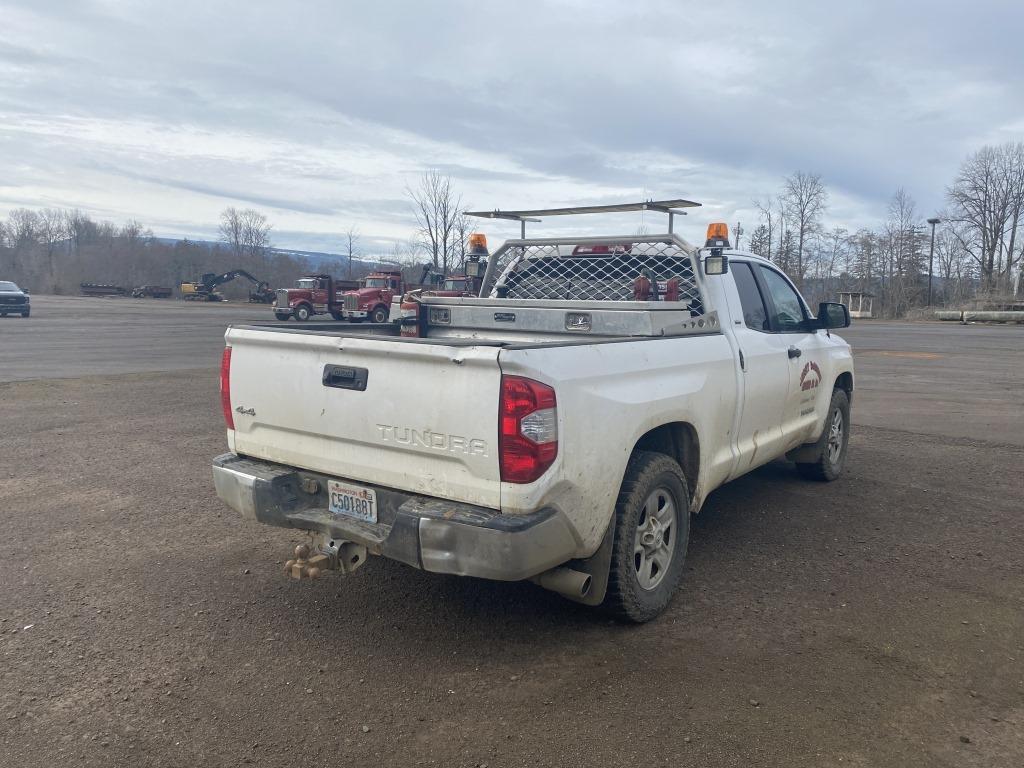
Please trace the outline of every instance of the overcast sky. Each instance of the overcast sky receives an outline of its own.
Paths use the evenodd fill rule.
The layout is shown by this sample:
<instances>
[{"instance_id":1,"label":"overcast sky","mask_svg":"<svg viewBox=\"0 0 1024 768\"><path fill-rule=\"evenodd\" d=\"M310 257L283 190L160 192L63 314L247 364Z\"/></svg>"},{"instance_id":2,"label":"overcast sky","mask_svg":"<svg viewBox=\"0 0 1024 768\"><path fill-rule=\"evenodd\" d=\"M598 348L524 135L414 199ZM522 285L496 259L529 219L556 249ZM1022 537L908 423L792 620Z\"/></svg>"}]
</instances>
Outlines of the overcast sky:
<instances>
[{"instance_id":1,"label":"overcast sky","mask_svg":"<svg viewBox=\"0 0 1024 768\"><path fill-rule=\"evenodd\" d=\"M711 219L756 223L750 200L776 191L783 177L797 169L821 173L831 192L829 222L854 228L883 218L889 196L902 184L929 216L965 154L988 142L1024 139L1024 2L724 2L552 0L545 2L408 2L177 0L0 0L0 215L15 207L75 207L116 223L134 217L164 235L214 236L219 212L228 205L256 207L270 217L278 246L339 251L341 231L357 224L367 246L411 235L414 225L405 191L427 167L449 173L468 204L481 208L517 208L683 196L706 204L685 222L693 240ZM490 222L483 228L500 238L513 230ZM632 232L640 219L625 217L615 226Z\"/></svg>"}]
</instances>

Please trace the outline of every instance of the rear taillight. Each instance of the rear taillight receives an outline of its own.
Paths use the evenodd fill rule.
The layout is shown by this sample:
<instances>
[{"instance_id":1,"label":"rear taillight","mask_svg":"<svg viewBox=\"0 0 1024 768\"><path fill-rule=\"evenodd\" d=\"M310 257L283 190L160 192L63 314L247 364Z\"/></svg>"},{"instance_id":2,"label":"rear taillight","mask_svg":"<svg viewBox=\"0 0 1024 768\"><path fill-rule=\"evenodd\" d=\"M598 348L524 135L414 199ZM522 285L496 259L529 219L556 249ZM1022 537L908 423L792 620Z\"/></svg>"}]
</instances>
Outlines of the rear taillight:
<instances>
[{"instance_id":1,"label":"rear taillight","mask_svg":"<svg viewBox=\"0 0 1024 768\"><path fill-rule=\"evenodd\" d=\"M558 447L557 413L555 391L549 386L527 378L512 376L502 376L499 412L499 457L501 481L521 484L534 482L552 465L557 455Z\"/></svg>"},{"instance_id":2,"label":"rear taillight","mask_svg":"<svg viewBox=\"0 0 1024 768\"><path fill-rule=\"evenodd\" d=\"M228 346L223 350L220 373L220 387L221 403L223 416L227 429L234 430L234 425L230 394L230 386L231 348Z\"/></svg>"}]
</instances>

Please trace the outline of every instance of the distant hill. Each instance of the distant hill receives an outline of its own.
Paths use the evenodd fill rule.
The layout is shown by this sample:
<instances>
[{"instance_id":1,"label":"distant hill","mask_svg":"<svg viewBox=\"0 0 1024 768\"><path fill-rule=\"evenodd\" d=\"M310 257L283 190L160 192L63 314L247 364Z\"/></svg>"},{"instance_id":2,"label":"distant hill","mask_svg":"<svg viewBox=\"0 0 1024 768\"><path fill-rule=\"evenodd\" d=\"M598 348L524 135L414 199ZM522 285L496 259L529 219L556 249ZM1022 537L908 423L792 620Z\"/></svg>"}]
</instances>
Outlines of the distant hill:
<instances>
[{"instance_id":1,"label":"distant hill","mask_svg":"<svg viewBox=\"0 0 1024 768\"><path fill-rule=\"evenodd\" d=\"M323 263L348 263L346 254L271 247L272 252L281 254L298 259L305 259L309 261L313 269L320 269ZM187 240L191 243L209 248L224 247L224 242L187 238L153 237L155 241L169 245ZM353 259L353 265L360 265L366 269L377 269L383 264L375 259L355 257Z\"/></svg>"}]
</instances>

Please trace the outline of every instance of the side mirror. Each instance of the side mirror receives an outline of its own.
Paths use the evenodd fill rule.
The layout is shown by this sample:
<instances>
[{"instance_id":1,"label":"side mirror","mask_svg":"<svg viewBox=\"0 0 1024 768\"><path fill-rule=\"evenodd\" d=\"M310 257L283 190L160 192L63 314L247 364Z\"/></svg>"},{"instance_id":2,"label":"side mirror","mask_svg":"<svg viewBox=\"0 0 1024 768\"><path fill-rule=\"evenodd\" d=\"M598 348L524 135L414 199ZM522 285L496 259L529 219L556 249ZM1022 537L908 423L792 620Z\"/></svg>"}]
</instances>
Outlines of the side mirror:
<instances>
[{"instance_id":1,"label":"side mirror","mask_svg":"<svg viewBox=\"0 0 1024 768\"><path fill-rule=\"evenodd\" d=\"M704 269L705 275L723 275L727 273L729 264L728 257L721 253L714 253L704 258Z\"/></svg>"},{"instance_id":2,"label":"side mirror","mask_svg":"<svg viewBox=\"0 0 1024 768\"><path fill-rule=\"evenodd\" d=\"M817 319L817 327L823 329L844 328L851 325L849 310L847 306L841 303L827 302L823 302L819 304Z\"/></svg>"}]
</instances>

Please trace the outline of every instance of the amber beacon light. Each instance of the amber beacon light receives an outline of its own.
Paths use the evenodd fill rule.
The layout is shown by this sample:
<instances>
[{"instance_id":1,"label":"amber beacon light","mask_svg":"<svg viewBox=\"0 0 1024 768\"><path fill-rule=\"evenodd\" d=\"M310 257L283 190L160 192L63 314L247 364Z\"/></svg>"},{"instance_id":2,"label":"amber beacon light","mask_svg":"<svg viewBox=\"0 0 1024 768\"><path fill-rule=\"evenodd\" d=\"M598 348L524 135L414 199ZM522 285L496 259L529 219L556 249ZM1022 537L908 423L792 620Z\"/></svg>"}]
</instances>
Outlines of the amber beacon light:
<instances>
[{"instance_id":1,"label":"amber beacon light","mask_svg":"<svg viewBox=\"0 0 1024 768\"><path fill-rule=\"evenodd\" d=\"M716 222L708 225L706 239L706 247L713 248L730 248L728 224L721 222Z\"/></svg>"}]
</instances>

